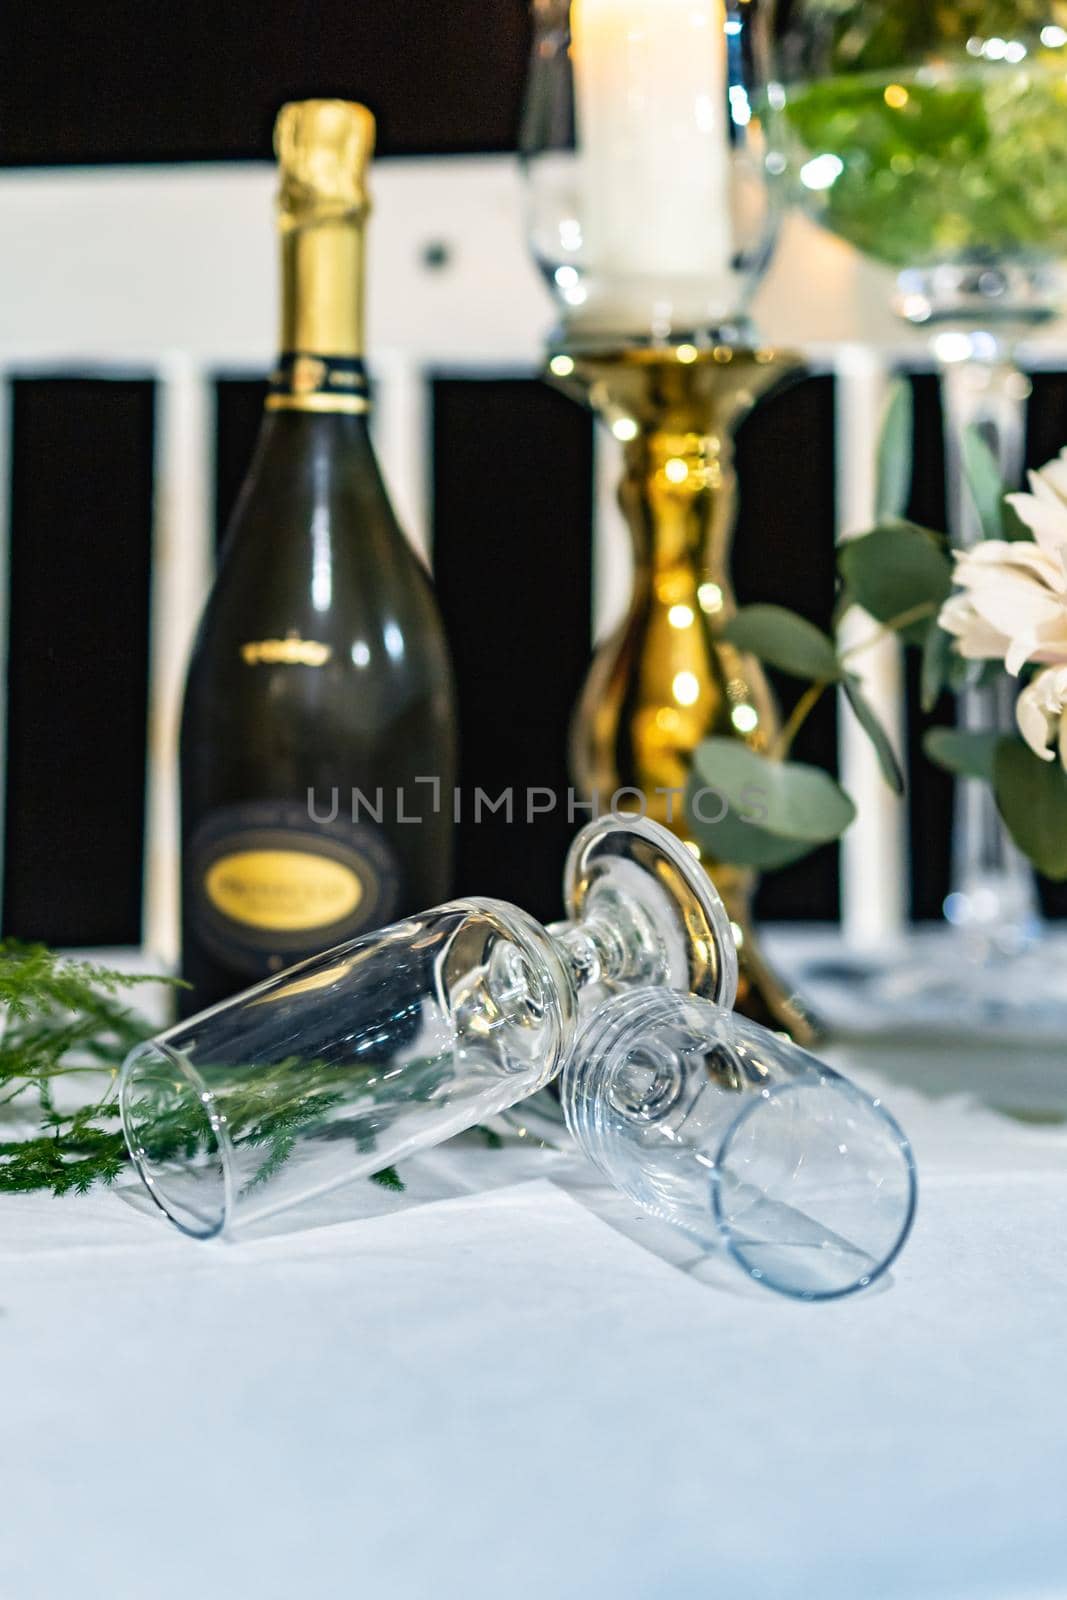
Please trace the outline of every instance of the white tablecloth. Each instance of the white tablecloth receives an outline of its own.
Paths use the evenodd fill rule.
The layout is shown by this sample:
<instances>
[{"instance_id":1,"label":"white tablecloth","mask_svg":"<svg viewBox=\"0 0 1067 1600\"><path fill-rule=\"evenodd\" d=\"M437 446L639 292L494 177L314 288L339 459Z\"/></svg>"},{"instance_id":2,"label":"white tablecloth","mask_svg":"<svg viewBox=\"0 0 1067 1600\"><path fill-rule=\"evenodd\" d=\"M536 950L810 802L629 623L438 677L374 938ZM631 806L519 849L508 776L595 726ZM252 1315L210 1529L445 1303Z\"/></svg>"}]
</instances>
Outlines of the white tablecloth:
<instances>
[{"instance_id":1,"label":"white tablecloth","mask_svg":"<svg viewBox=\"0 0 1067 1600\"><path fill-rule=\"evenodd\" d=\"M407 1164L404 1197L364 1184L347 1191L351 1219L230 1246L186 1242L131 1194L97 1193L85 1199L5 1198L0 1204L0 1597L4 1600L193 1600L315 1600L346 1596L401 1600L594 1600L786 1600L1030 1600L1067 1594L1067 1136L901 1089L886 1096L912 1135L921 1167L920 1213L912 1240L889 1281L863 1298L812 1306L783 1301L713 1261L695 1262L685 1241L606 1193L572 1155L518 1147L495 1152L464 1143Z\"/></svg>"}]
</instances>

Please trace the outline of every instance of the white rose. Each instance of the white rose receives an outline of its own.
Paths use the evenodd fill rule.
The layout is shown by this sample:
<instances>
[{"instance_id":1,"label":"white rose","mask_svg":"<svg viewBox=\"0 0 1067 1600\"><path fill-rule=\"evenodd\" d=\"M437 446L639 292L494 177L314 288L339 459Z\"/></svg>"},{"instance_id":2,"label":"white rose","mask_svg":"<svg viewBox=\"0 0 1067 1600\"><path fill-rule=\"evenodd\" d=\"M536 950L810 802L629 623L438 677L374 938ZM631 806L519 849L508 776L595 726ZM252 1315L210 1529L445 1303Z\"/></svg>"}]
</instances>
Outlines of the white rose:
<instances>
[{"instance_id":1,"label":"white rose","mask_svg":"<svg viewBox=\"0 0 1067 1600\"><path fill-rule=\"evenodd\" d=\"M1067 662L1067 448L1056 460L1028 476L1032 493L1009 494L1008 501L1033 534L1035 542L988 540L955 555L954 581L959 589L945 602L939 617L940 626L956 638L958 652L968 659L1001 659L1009 672L1016 675L1027 661L1058 665Z\"/></svg>"},{"instance_id":2,"label":"white rose","mask_svg":"<svg viewBox=\"0 0 1067 1600\"><path fill-rule=\"evenodd\" d=\"M1052 554L1060 557L1067 542L1067 446L1056 458L1037 471L1029 471L1028 478L1031 492L1009 494L1006 498L1024 524L1031 530L1038 545Z\"/></svg>"},{"instance_id":3,"label":"white rose","mask_svg":"<svg viewBox=\"0 0 1067 1600\"><path fill-rule=\"evenodd\" d=\"M1055 752L1049 747L1055 740L1061 764L1067 769L1067 664L1048 668L1037 675L1019 696L1016 706L1016 715L1019 729L1030 748L1044 760L1053 761Z\"/></svg>"},{"instance_id":4,"label":"white rose","mask_svg":"<svg viewBox=\"0 0 1067 1600\"><path fill-rule=\"evenodd\" d=\"M1013 675L1029 660L1050 663L1067 662L1067 570L1058 559L1030 542L989 541L955 555L954 581L960 589L945 602L939 617L940 627L956 637L959 654L971 659L1001 659Z\"/></svg>"}]
</instances>

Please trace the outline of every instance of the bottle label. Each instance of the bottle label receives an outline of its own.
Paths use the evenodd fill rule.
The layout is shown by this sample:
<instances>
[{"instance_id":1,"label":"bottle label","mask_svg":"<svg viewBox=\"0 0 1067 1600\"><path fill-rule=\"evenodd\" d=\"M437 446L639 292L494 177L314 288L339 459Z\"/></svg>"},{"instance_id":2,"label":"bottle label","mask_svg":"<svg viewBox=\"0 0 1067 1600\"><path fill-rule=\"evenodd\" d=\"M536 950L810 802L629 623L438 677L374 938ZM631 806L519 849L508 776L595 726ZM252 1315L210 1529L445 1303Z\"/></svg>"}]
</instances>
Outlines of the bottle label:
<instances>
[{"instance_id":1,"label":"bottle label","mask_svg":"<svg viewBox=\"0 0 1067 1600\"><path fill-rule=\"evenodd\" d=\"M270 390L265 403L267 410L294 410L364 414L370 410L369 387L362 359L358 357L331 357L298 353L286 353L281 356L271 377Z\"/></svg>"},{"instance_id":2,"label":"bottle label","mask_svg":"<svg viewBox=\"0 0 1067 1600\"><path fill-rule=\"evenodd\" d=\"M348 919L356 910L364 896L361 878L351 866L300 850L242 849L219 858L205 875L205 892L212 906L225 917L252 928L272 932L302 932Z\"/></svg>"},{"instance_id":3,"label":"bottle label","mask_svg":"<svg viewBox=\"0 0 1067 1600\"><path fill-rule=\"evenodd\" d=\"M240 646L241 659L248 665L297 665L319 667L326 665L332 657L333 649L331 645L315 640L304 640L297 630L290 630L284 639L272 639L246 642Z\"/></svg>"},{"instance_id":4,"label":"bottle label","mask_svg":"<svg viewBox=\"0 0 1067 1600\"><path fill-rule=\"evenodd\" d=\"M315 823L298 801L249 802L215 811L196 831L189 844L186 877L190 919L198 936L218 960L251 977L264 976L394 918L402 895L400 863L384 831L370 823Z\"/></svg>"}]
</instances>

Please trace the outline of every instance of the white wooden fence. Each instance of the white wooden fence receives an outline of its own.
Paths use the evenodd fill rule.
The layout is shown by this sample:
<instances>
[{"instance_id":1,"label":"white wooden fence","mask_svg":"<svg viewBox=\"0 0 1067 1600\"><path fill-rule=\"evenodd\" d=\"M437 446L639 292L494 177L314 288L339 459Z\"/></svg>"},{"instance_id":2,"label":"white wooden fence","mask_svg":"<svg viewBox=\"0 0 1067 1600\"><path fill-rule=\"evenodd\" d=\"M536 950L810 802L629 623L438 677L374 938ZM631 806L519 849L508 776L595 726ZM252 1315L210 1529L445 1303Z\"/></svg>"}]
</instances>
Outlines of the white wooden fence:
<instances>
[{"instance_id":1,"label":"white wooden fence","mask_svg":"<svg viewBox=\"0 0 1067 1600\"><path fill-rule=\"evenodd\" d=\"M9 380L19 374L153 376L159 387L154 502L144 941L156 958L172 959L177 941L177 845L176 723L185 659L212 565L213 381L219 372L263 373L272 355L275 331L273 169L265 164L7 172L0 176L0 485L8 482ZM384 160L375 166L368 330L377 395L376 437L382 464L401 517L417 546L430 558L428 491L428 374L535 374L554 309L523 248L521 177L511 157ZM843 536L867 525L873 510L873 448L887 372L894 364L925 365L924 338L901 328L888 309L889 278L800 219L791 219L754 311L765 338L803 350L815 367L834 368L838 384L838 521ZM905 847L903 811L880 784L865 742L843 718L841 761L844 780L859 802L859 817L843 847L843 921L847 937L868 944L892 934L904 915ZM625 602L629 578L629 544L614 502L618 446L599 433L594 561L595 633L610 628ZM891 641L864 656L874 699L900 740L900 660ZM1031 352L1033 365L1067 365L1067 327L1059 324ZM3 859L4 673L0 671L0 873ZM6 664L7 578L0 582L0 663ZM0 508L0 575L7 572L5 510Z\"/></svg>"}]
</instances>

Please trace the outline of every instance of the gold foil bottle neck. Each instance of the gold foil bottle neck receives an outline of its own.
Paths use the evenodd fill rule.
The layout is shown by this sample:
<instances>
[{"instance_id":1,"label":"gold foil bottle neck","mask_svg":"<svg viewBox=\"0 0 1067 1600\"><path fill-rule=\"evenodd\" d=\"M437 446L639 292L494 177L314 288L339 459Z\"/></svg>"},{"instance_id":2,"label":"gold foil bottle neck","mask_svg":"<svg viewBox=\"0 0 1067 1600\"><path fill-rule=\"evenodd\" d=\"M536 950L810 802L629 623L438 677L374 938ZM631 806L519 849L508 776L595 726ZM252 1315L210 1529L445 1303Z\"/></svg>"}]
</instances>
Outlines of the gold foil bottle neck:
<instances>
[{"instance_id":1,"label":"gold foil bottle neck","mask_svg":"<svg viewBox=\"0 0 1067 1600\"><path fill-rule=\"evenodd\" d=\"M298 226L331 218L364 215L369 208L367 174L375 143L375 118L364 105L338 100L310 100L283 105L275 122L274 145L280 166L279 213L283 226Z\"/></svg>"}]
</instances>

